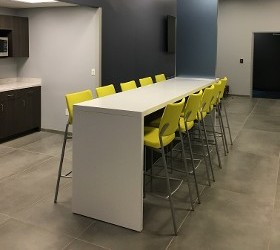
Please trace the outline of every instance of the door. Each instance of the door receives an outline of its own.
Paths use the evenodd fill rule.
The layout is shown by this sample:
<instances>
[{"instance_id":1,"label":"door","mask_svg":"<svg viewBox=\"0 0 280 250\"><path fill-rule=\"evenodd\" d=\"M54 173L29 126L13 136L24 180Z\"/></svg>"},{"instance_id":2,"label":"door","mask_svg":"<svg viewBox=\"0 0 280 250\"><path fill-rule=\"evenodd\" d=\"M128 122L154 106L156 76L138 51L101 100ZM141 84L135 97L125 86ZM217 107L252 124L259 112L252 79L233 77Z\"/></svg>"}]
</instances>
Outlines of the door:
<instances>
[{"instance_id":1,"label":"door","mask_svg":"<svg viewBox=\"0 0 280 250\"><path fill-rule=\"evenodd\" d=\"M280 98L280 83L279 79L280 65L280 33L255 33L254 36L253 73L253 96L257 97L261 97Z\"/></svg>"}]
</instances>

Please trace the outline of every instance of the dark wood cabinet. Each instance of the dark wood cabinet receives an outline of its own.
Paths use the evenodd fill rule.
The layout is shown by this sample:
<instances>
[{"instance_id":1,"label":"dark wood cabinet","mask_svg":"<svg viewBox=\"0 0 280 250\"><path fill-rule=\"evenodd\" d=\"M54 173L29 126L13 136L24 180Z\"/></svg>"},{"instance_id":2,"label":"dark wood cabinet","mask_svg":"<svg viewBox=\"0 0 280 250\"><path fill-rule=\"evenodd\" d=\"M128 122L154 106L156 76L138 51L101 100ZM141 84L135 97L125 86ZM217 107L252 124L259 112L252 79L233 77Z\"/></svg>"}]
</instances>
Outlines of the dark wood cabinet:
<instances>
[{"instance_id":1,"label":"dark wood cabinet","mask_svg":"<svg viewBox=\"0 0 280 250\"><path fill-rule=\"evenodd\" d=\"M9 57L28 57L29 55L29 29L28 18L26 17L10 16L4 15L0 15L0 36L7 36L9 40L8 44L9 48Z\"/></svg>"},{"instance_id":2,"label":"dark wood cabinet","mask_svg":"<svg viewBox=\"0 0 280 250\"><path fill-rule=\"evenodd\" d=\"M28 18L24 17L13 17L13 28L11 37L12 41L11 40L12 51L10 56L17 57L28 57L29 55L29 35L28 22Z\"/></svg>"},{"instance_id":3,"label":"dark wood cabinet","mask_svg":"<svg viewBox=\"0 0 280 250\"><path fill-rule=\"evenodd\" d=\"M15 99L16 101L16 95L15 91L8 91L0 94L0 138L8 137L16 133L16 118L14 114L15 114L16 110L16 104Z\"/></svg>"},{"instance_id":4,"label":"dark wood cabinet","mask_svg":"<svg viewBox=\"0 0 280 250\"><path fill-rule=\"evenodd\" d=\"M13 28L13 16L1 15L0 16L0 30L12 30Z\"/></svg>"},{"instance_id":5,"label":"dark wood cabinet","mask_svg":"<svg viewBox=\"0 0 280 250\"><path fill-rule=\"evenodd\" d=\"M41 87L33 87L24 89L9 91L0 93L0 140L7 139L22 133L36 129L39 130L41 126Z\"/></svg>"}]
</instances>

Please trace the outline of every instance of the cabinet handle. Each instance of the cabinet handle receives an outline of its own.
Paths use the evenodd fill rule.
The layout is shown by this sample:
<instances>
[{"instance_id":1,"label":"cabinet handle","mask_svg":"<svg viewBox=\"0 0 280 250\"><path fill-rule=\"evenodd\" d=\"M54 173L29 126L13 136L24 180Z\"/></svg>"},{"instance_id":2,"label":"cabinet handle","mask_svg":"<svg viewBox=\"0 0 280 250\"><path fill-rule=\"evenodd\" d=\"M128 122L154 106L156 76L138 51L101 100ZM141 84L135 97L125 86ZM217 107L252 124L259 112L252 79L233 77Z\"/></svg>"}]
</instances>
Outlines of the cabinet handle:
<instances>
[{"instance_id":1,"label":"cabinet handle","mask_svg":"<svg viewBox=\"0 0 280 250\"><path fill-rule=\"evenodd\" d=\"M4 105L2 104L0 104L1 108L1 112L5 111L4 110Z\"/></svg>"},{"instance_id":2,"label":"cabinet handle","mask_svg":"<svg viewBox=\"0 0 280 250\"><path fill-rule=\"evenodd\" d=\"M8 94L7 97L13 97L15 95L13 94Z\"/></svg>"}]
</instances>

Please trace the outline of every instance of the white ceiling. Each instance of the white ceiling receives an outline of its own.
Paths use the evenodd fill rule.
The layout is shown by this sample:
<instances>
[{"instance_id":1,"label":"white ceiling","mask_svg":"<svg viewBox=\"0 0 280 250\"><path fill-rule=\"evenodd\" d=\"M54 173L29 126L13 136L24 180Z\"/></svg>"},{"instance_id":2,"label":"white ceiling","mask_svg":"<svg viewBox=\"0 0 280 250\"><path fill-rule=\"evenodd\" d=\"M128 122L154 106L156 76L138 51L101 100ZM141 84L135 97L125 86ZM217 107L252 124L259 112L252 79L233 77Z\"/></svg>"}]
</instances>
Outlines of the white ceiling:
<instances>
[{"instance_id":1,"label":"white ceiling","mask_svg":"<svg viewBox=\"0 0 280 250\"><path fill-rule=\"evenodd\" d=\"M9 0L0 0L0 8L26 8L43 7L51 7L68 6L74 6L71 4L61 2L43 3L38 3L34 4L28 3L20 2Z\"/></svg>"}]
</instances>

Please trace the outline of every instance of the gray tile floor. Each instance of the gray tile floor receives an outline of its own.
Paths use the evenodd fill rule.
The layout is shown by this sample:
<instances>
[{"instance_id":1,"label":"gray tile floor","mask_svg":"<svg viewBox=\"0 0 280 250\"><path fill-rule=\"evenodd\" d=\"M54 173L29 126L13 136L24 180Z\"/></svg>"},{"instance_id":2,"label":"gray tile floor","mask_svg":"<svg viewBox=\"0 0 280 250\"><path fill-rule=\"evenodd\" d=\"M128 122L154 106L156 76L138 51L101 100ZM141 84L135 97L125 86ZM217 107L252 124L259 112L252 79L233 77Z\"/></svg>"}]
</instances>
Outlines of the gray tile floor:
<instances>
[{"instance_id":1,"label":"gray tile floor","mask_svg":"<svg viewBox=\"0 0 280 250\"><path fill-rule=\"evenodd\" d=\"M200 186L201 190L205 187L201 196L202 203L196 206L194 213L188 210L184 190L176 195L176 218L181 227L177 238L172 235L172 226L169 207L167 202L159 200L147 195L144 205L144 232L139 233L71 213L71 179L63 180L57 204L53 204L53 197L62 139L61 135L44 132L35 133L0 145L0 249L7 250L45 250L66 249L70 250L113 249L159 249L222 250L271 250L280 249L280 183L279 179L280 135L280 100L260 99L252 99L244 97L228 97L227 102L229 117L231 122L234 141L234 145L230 147L230 155L222 156L223 170L215 166L216 182L210 187ZM67 148L64 169L71 169L71 142Z\"/></svg>"}]
</instances>

